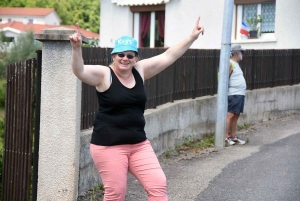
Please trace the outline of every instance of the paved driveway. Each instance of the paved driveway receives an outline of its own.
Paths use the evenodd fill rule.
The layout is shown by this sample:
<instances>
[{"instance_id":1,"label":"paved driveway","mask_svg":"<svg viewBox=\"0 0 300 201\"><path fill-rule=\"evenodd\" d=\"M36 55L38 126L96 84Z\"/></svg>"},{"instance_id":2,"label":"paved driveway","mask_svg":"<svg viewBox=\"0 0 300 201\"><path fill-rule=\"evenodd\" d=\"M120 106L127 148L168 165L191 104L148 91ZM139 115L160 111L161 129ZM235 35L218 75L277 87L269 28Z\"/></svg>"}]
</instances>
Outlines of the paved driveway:
<instances>
[{"instance_id":1,"label":"paved driveway","mask_svg":"<svg viewBox=\"0 0 300 201\"><path fill-rule=\"evenodd\" d=\"M209 149L199 153L176 157L169 160L160 157L161 164L167 177L168 183L168 192L170 201L207 201L211 200L216 201L266 201L270 200L291 201L295 201L300 200L299 187L300 175L300 133L300 114L295 114L286 117L252 125L247 131L240 131L239 133L242 139L249 139L249 143L245 145L236 145L219 149ZM131 176L129 176L128 183L128 192L126 197L126 201L146 201L147 199L145 192L137 181Z\"/></svg>"}]
</instances>

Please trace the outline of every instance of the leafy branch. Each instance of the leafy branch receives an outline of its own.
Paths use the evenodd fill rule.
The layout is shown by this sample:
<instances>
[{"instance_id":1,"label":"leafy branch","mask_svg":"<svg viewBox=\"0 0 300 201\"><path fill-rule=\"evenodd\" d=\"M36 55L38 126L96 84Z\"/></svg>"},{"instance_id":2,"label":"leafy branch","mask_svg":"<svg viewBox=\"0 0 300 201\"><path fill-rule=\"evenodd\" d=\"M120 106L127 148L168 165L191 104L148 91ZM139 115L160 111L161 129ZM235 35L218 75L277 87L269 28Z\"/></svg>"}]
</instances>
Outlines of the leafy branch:
<instances>
[{"instance_id":1,"label":"leafy branch","mask_svg":"<svg viewBox=\"0 0 300 201\"><path fill-rule=\"evenodd\" d=\"M259 29L258 24L262 22L262 18L261 15L254 14L254 16L250 18L249 18L246 20L248 25L249 25L251 31L259 31Z\"/></svg>"}]
</instances>

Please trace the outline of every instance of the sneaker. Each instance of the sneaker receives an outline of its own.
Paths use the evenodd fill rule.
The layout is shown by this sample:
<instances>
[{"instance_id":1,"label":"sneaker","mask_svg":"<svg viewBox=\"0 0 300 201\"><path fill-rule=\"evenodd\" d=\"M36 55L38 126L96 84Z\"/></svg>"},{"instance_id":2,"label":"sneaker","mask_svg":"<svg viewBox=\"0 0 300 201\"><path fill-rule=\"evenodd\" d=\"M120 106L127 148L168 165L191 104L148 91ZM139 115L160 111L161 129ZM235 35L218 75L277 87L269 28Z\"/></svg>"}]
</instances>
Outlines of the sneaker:
<instances>
[{"instance_id":1,"label":"sneaker","mask_svg":"<svg viewBox=\"0 0 300 201\"><path fill-rule=\"evenodd\" d=\"M233 138L225 138L225 142L229 144L227 145L234 145L236 143L231 139Z\"/></svg>"},{"instance_id":2,"label":"sneaker","mask_svg":"<svg viewBox=\"0 0 300 201\"><path fill-rule=\"evenodd\" d=\"M240 139L236 136L232 139L235 143L236 142L242 145L246 143L246 142Z\"/></svg>"}]
</instances>

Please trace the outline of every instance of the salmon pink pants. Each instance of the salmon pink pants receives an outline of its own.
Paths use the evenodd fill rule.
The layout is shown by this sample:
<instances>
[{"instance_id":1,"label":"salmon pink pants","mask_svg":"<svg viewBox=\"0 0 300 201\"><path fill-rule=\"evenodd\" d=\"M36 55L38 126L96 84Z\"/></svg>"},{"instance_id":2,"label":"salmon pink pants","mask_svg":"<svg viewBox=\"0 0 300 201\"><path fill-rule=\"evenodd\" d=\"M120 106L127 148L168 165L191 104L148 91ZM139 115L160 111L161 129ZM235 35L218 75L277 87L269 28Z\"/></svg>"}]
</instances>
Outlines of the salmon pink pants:
<instances>
[{"instance_id":1,"label":"salmon pink pants","mask_svg":"<svg viewBox=\"0 0 300 201\"><path fill-rule=\"evenodd\" d=\"M126 193L127 176L128 170L141 183L148 195L148 201L168 201L167 191L166 177L152 148L150 142L147 140L137 144L130 144L110 146L102 146L91 144L90 149L91 155L98 170L105 188L104 201L124 201Z\"/></svg>"}]
</instances>

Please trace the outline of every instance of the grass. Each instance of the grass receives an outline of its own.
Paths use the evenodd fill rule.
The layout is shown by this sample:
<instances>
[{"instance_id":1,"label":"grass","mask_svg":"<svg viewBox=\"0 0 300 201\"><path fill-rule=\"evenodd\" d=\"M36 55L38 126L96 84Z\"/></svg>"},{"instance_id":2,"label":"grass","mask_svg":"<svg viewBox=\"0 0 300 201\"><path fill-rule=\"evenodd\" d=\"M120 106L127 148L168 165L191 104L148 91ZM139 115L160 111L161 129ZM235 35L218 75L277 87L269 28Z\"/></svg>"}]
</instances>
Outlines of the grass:
<instances>
[{"instance_id":1,"label":"grass","mask_svg":"<svg viewBox=\"0 0 300 201\"><path fill-rule=\"evenodd\" d=\"M99 185L91 189L91 197L89 199L90 201L94 201L95 200L96 201L97 200L97 196L96 192L102 191L103 193L104 189L104 185L103 184L99 184Z\"/></svg>"},{"instance_id":2,"label":"grass","mask_svg":"<svg viewBox=\"0 0 300 201\"><path fill-rule=\"evenodd\" d=\"M169 158L174 155L176 155L183 152L197 152L207 148L214 147L214 134L210 134L210 135L205 136L200 139L195 139L192 135L184 138L184 140L182 144L175 147L175 150L169 150L165 152L164 153L163 155L167 158Z\"/></svg>"},{"instance_id":3,"label":"grass","mask_svg":"<svg viewBox=\"0 0 300 201\"><path fill-rule=\"evenodd\" d=\"M209 147L213 147L214 145L214 135L208 135L210 136L206 136L200 139L193 139L193 137L191 136L187 137L184 139L184 143L180 146L178 146L175 148L179 151L184 150L193 150L195 151L202 150Z\"/></svg>"},{"instance_id":4,"label":"grass","mask_svg":"<svg viewBox=\"0 0 300 201\"><path fill-rule=\"evenodd\" d=\"M96 201L101 199L99 198L103 198L104 190L104 186L101 182L98 186L94 187L91 189L85 192L85 194L78 197L77 200L78 201Z\"/></svg>"},{"instance_id":5,"label":"grass","mask_svg":"<svg viewBox=\"0 0 300 201\"><path fill-rule=\"evenodd\" d=\"M237 129L240 130L247 130L250 126L250 124L244 123L244 125L237 125Z\"/></svg>"}]
</instances>

